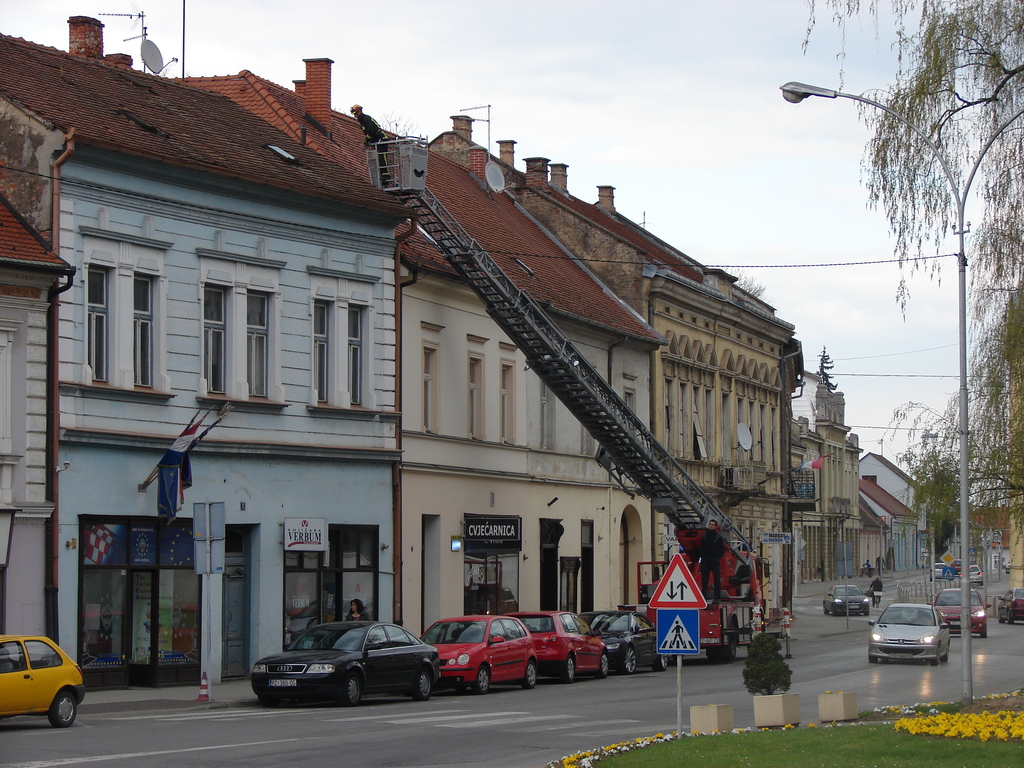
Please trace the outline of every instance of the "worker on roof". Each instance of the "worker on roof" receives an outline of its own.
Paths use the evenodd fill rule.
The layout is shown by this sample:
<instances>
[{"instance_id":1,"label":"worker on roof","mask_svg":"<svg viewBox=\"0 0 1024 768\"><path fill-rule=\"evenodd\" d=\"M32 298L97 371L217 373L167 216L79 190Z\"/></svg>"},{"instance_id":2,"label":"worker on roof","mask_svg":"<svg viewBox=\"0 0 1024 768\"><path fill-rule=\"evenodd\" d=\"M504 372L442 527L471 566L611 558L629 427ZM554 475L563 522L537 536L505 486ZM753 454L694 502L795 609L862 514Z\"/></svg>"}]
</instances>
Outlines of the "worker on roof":
<instances>
[{"instance_id":1,"label":"worker on roof","mask_svg":"<svg viewBox=\"0 0 1024 768\"><path fill-rule=\"evenodd\" d=\"M367 147L375 147L377 154L380 173L381 186L388 186L391 177L387 154L389 147L387 143L388 137L377 122L369 115L363 112L362 105L355 104L350 109L351 113L360 125L363 131Z\"/></svg>"}]
</instances>

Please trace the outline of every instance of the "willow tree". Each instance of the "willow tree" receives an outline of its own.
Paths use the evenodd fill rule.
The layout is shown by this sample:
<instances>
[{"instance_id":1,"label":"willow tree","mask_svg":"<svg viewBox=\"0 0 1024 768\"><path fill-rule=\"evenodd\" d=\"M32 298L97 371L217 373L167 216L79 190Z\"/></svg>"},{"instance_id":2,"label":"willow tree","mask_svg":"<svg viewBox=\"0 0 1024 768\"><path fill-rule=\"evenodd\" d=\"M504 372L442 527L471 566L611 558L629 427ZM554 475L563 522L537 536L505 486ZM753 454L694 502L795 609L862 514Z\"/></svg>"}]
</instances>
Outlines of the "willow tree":
<instances>
[{"instance_id":1,"label":"willow tree","mask_svg":"<svg viewBox=\"0 0 1024 768\"><path fill-rule=\"evenodd\" d=\"M1018 293L1024 277L1024 117L1012 118L1024 108L1024 1L1010 0L810 0L811 16L808 35L813 33L816 13L826 9L844 34L846 23L864 14L872 17L877 27L886 8L895 20L899 64L894 81L883 93L869 95L920 128L942 152L960 195L970 183L971 195L966 198L966 251L972 312L969 380L971 501L975 506L1008 508L1024 524L1024 392L1021 387L1021 366L1024 359L1024 296ZM872 132L863 163L870 202L885 211L904 270L939 270L949 252L957 224L957 211L949 180L929 145L899 120L868 105L859 113ZM956 409L940 433L954 439L918 443L902 457L918 483L916 496L939 504L957 500L956 475L947 471L957 460ZM907 300L905 284L900 283L899 298ZM980 157L975 178L970 175Z\"/></svg>"}]
</instances>

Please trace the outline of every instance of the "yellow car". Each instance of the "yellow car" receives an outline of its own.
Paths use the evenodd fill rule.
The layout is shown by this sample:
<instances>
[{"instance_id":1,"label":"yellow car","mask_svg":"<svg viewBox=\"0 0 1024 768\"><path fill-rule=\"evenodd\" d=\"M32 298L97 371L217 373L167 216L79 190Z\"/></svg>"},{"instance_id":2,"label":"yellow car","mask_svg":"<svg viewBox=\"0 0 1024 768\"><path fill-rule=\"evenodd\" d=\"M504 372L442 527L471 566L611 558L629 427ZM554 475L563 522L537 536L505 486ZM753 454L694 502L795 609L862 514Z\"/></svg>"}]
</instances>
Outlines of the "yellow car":
<instances>
[{"instance_id":1,"label":"yellow car","mask_svg":"<svg viewBox=\"0 0 1024 768\"><path fill-rule=\"evenodd\" d=\"M58 645L47 637L0 635L0 718L21 715L46 715L53 727L68 727L75 721L78 706L84 698L85 691L81 669Z\"/></svg>"}]
</instances>

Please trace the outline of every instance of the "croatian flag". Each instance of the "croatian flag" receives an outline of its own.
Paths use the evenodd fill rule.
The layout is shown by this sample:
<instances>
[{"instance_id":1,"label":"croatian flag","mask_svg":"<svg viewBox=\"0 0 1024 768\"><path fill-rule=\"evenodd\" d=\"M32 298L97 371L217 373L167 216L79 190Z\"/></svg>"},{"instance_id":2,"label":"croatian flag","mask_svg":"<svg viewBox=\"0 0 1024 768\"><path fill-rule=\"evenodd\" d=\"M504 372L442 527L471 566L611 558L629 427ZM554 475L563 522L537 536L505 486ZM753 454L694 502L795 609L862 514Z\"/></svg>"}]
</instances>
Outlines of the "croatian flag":
<instances>
[{"instance_id":1,"label":"croatian flag","mask_svg":"<svg viewBox=\"0 0 1024 768\"><path fill-rule=\"evenodd\" d=\"M798 465L797 470L802 470L807 468L816 469L820 469L823 467L824 459L832 455L831 452L813 460L807 460Z\"/></svg>"},{"instance_id":2,"label":"croatian flag","mask_svg":"<svg viewBox=\"0 0 1024 768\"><path fill-rule=\"evenodd\" d=\"M184 490L192 485L192 476L189 452L198 440L196 433L202 424L201 420L189 424L174 442L158 463L158 493L157 498L158 514L169 522L173 520L182 505L184 497Z\"/></svg>"}]
</instances>

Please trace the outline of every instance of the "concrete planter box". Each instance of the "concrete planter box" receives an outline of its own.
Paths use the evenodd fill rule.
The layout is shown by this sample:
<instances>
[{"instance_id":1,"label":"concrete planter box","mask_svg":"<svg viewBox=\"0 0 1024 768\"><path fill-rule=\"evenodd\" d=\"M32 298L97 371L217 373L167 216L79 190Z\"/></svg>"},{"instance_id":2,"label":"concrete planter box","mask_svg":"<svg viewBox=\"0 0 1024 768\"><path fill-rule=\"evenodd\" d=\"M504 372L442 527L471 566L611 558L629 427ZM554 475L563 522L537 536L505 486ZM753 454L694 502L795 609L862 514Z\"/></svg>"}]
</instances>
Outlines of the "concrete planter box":
<instances>
[{"instance_id":1,"label":"concrete planter box","mask_svg":"<svg viewBox=\"0 0 1024 768\"><path fill-rule=\"evenodd\" d=\"M798 725L801 720L800 713L799 694L793 693L779 694L753 697L755 727L773 727L789 725Z\"/></svg>"},{"instance_id":2,"label":"concrete planter box","mask_svg":"<svg viewBox=\"0 0 1024 768\"><path fill-rule=\"evenodd\" d=\"M690 706L690 725L692 734L711 734L716 732L725 733L731 732L734 728L733 709L731 705L708 705L704 706Z\"/></svg>"},{"instance_id":3,"label":"concrete planter box","mask_svg":"<svg viewBox=\"0 0 1024 768\"><path fill-rule=\"evenodd\" d=\"M848 692L820 693L818 699L819 721L826 722L854 720L858 717L858 710L856 693Z\"/></svg>"}]
</instances>

